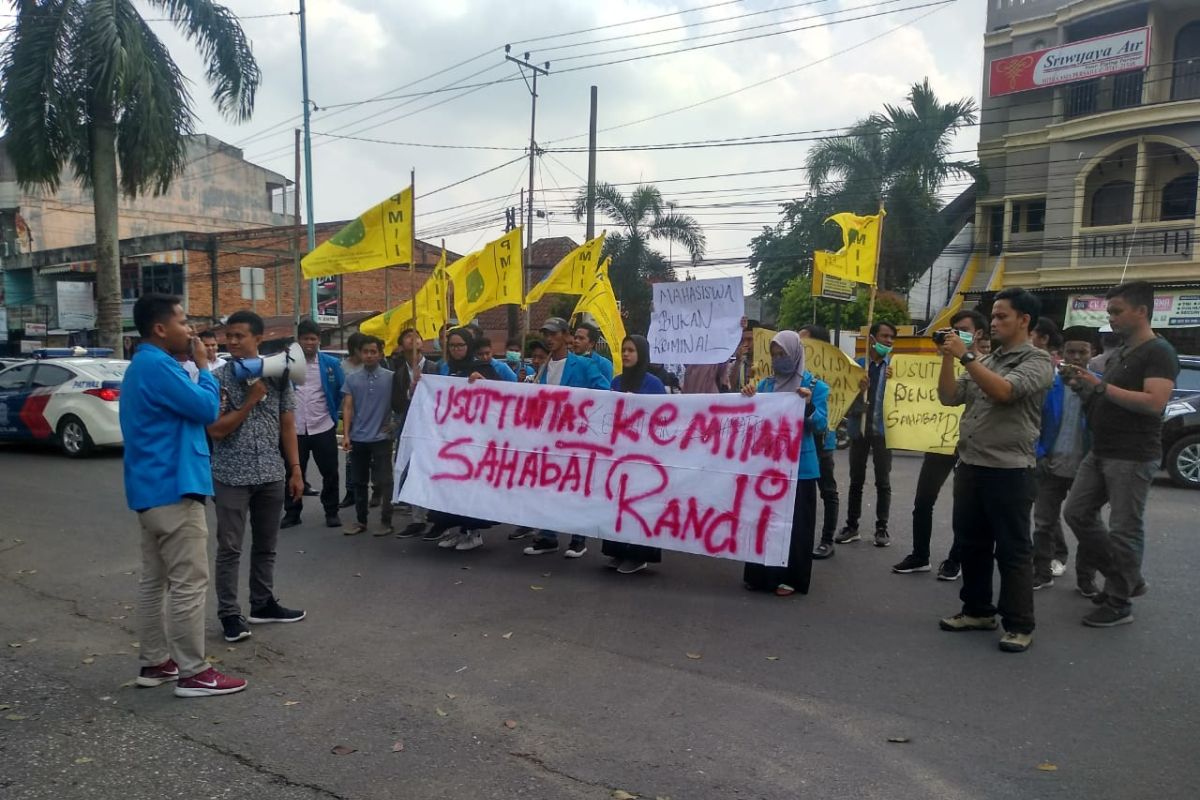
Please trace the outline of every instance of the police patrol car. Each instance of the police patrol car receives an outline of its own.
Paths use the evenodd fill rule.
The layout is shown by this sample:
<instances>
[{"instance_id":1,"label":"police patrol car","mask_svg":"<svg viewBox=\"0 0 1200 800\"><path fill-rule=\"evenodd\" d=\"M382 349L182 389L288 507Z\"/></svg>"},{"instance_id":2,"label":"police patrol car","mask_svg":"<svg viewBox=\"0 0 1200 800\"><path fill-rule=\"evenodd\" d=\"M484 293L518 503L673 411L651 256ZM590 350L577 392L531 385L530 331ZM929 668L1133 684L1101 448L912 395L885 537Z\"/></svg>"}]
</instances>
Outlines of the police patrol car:
<instances>
[{"instance_id":1,"label":"police patrol car","mask_svg":"<svg viewBox=\"0 0 1200 800\"><path fill-rule=\"evenodd\" d=\"M113 350L102 348L76 348L50 348L34 351L32 359L19 361L0 370L0 441L31 441L57 444L69 457L84 457L100 446L118 446L123 443L118 416L120 389L128 361L110 358Z\"/></svg>"}]
</instances>

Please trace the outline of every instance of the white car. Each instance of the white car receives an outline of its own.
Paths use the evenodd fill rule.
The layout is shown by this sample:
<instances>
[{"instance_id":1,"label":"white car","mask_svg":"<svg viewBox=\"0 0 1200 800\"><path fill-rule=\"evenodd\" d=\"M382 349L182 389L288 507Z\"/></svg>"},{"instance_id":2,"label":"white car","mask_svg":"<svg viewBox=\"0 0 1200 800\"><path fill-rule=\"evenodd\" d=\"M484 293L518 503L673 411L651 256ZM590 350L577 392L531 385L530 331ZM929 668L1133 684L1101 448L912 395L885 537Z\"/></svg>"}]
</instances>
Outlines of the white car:
<instances>
[{"instance_id":1,"label":"white car","mask_svg":"<svg viewBox=\"0 0 1200 800\"><path fill-rule=\"evenodd\" d=\"M54 357L54 351L46 351L51 356L22 361L0 370L0 441L37 441L55 443L70 457L85 457L97 447L123 445L118 416L120 388L129 361L100 357Z\"/></svg>"}]
</instances>

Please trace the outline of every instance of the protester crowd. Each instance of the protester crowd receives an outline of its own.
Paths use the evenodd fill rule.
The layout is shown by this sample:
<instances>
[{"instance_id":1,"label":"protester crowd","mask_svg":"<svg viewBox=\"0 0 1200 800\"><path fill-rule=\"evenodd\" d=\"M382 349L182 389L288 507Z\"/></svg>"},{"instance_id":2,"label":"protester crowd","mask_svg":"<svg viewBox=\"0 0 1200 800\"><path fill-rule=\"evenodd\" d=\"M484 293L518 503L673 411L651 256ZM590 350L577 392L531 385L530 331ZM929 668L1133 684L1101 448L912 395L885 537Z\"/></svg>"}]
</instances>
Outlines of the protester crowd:
<instances>
[{"instance_id":1,"label":"protester crowd","mask_svg":"<svg viewBox=\"0 0 1200 800\"><path fill-rule=\"evenodd\" d=\"M651 363L648 340L634 334L615 344L621 371L601 352L598 328L553 317L541 323L536 341L506 341L502 358L478 326L443 327L435 355L415 329L405 329L394 343L354 333L345 361L321 351L317 324L304 320L295 333L305 359L303 381L250 376L216 362L216 339L193 336L177 298L148 294L137 301L133 315L142 340L124 380L121 408L127 501L140 520L143 563L139 602L142 687L175 681L179 697L225 694L245 689L245 680L221 674L204 660L204 612L209 573L205 505L211 497L217 514L215 586L224 638L231 643L251 637L251 625L301 622L306 612L282 606L275 591L274 566L279 529L300 524L307 494L319 502L325 525L348 534L421 538L450 551L476 550L493 521L441 510L406 507L410 522L397 530L392 501L396 450L422 376L441 375L476 381L513 381L638 394L798 392L807 402L787 567L746 564L745 587L784 596L809 591L812 564L859 540L869 460L875 490L873 545L890 547L892 453L884 432L883 411L897 329L884 321L870 326L860 393L848 412L850 480L842 528L826 382L806 368L804 338L829 341L820 325L778 332L770 343L772 376L755 381L751 323L730 363L670 369ZM1161 416L1179 369L1174 349L1151 330L1152 288L1141 282L1116 286L1106 295L1113 338L1099 355L1086 331L1059 332L1029 292L1013 287L995 295L990 322L975 310L961 310L934 337L942 362L936 394L943 405L963 407L956 453L923 455L914 499L911 552L891 569L904 576L930 572L933 508L952 473L952 545L935 572L939 580L962 580L961 611L939 621L946 631L1004 630L999 649L1018 652L1029 648L1035 626L1034 593L1065 575L1070 552L1059 512L1075 538L1075 589L1097 605L1083 624L1105 628L1132 622L1132 600L1148 591L1141 569L1147 496L1161 457ZM559 552L574 560L588 554L588 539L573 532L519 528L508 534L531 557ZM256 358L264 322L253 312L239 311L225 321L225 344L233 360ZM600 551L620 574L639 573L663 557L658 548L605 539ZM250 529L248 616L239 599L238 576L247 523ZM339 502L338 425L345 457L346 495ZM322 480L319 494L305 480L310 457ZM344 524L338 510L353 507L354 520ZM818 536L817 505L824 509Z\"/></svg>"}]
</instances>

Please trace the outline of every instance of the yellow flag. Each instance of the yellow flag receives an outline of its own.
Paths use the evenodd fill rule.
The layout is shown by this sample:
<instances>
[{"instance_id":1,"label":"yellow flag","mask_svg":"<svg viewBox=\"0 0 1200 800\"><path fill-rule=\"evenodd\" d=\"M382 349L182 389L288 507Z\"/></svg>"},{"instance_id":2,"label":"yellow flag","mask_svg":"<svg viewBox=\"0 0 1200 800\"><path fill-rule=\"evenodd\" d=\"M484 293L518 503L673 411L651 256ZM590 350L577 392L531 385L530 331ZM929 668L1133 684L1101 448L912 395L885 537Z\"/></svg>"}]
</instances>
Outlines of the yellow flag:
<instances>
[{"instance_id":1,"label":"yellow flag","mask_svg":"<svg viewBox=\"0 0 1200 800\"><path fill-rule=\"evenodd\" d=\"M589 289L583 294L572 313L572 317L582 313L588 313L594 318L613 354L613 366L614 376L622 373L621 347L626 334L624 326L608 274L610 259L606 259L593 274L593 281Z\"/></svg>"},{"instance_id":2,"label":"yellow flag","mask_svg":"<svg viewBox=\"0 0 1200 800\"><path fill-rule=\"evenodd\" d=\"M428 340L436 339L441 328L448 320L446 258L444 250L442 256L432 274L416 293L415 300L409 300L384 313L364 321L360 326L360 331L365 334L375 336L383 340L385 344L385 352L390 352L398 345L401 332L407 327L415 327L422 338Z\"/></svg>"},{"instance_id":3,"label":"yellow flag","mask_svg":"<svg viewBox=\"0 0 1200 800\"><path fill-rule=\"evenodd\" d=\"M413 200L411 186L365 212L302 259L303 274L307 278L368 271L398 264L409 264L412 260L413 220Z\"/></svg>"},{"instance_id":4,"label":"yellow flag","mask_svg":"<svg viewBox=\"0 0 1200 800\"><path fill-rule=\"evenodd\" d=\"M525 300L526 307L535 303L545 294L552 293L571 295L582 295L587 292L595 278L606 233L602 231L601 235L577 247L561 259L542 281L533 286Z\"/></svg>"},{"instance_id":5,"label":"yellow flag","mask_svg":"<svg viewBox=\"0 0 1200 800\"><path fill-rule=\"evenodd\" d=\"M521 242L522 229L518 227L474 253L467 255L450 265L448 272L454 288L454 308L461 324L466 324L484 311L497 306L509 304L520 305L522 297L522 265Z\"/></svg>"},{"instance_id":6,"label":"yellow flag","mask_svg":"<svg viewBox=\"0 0 1200 800\"><path fill-rule=\"evenodd\" d=\"M877 216L860 216L847 212L832 215L827 221L833 221L841 227L843 235L843 247L836 252L814 251L814 265L824 276L875 285L880 231L884 214L882 209Z\"/></svg>"}]
</instances>

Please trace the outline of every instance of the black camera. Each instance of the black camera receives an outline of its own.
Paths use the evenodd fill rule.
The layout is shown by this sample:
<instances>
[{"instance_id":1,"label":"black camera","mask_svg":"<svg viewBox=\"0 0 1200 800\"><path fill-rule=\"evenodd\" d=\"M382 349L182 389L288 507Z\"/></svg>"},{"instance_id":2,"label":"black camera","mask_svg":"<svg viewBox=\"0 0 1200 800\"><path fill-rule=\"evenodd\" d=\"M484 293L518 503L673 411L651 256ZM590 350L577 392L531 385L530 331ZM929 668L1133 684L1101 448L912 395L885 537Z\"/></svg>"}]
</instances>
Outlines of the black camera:
<instances>
[{"instance_id":1,"label":"black camera","mask_svg":"<svg viewBox=\"0 0 1200 800\"><path fill-rule=\"evenodd\" d=\"M944 329L933 331L932 337L933 341L939 346L944 344L948 331Z\"/></svg>"}]
</instances>

